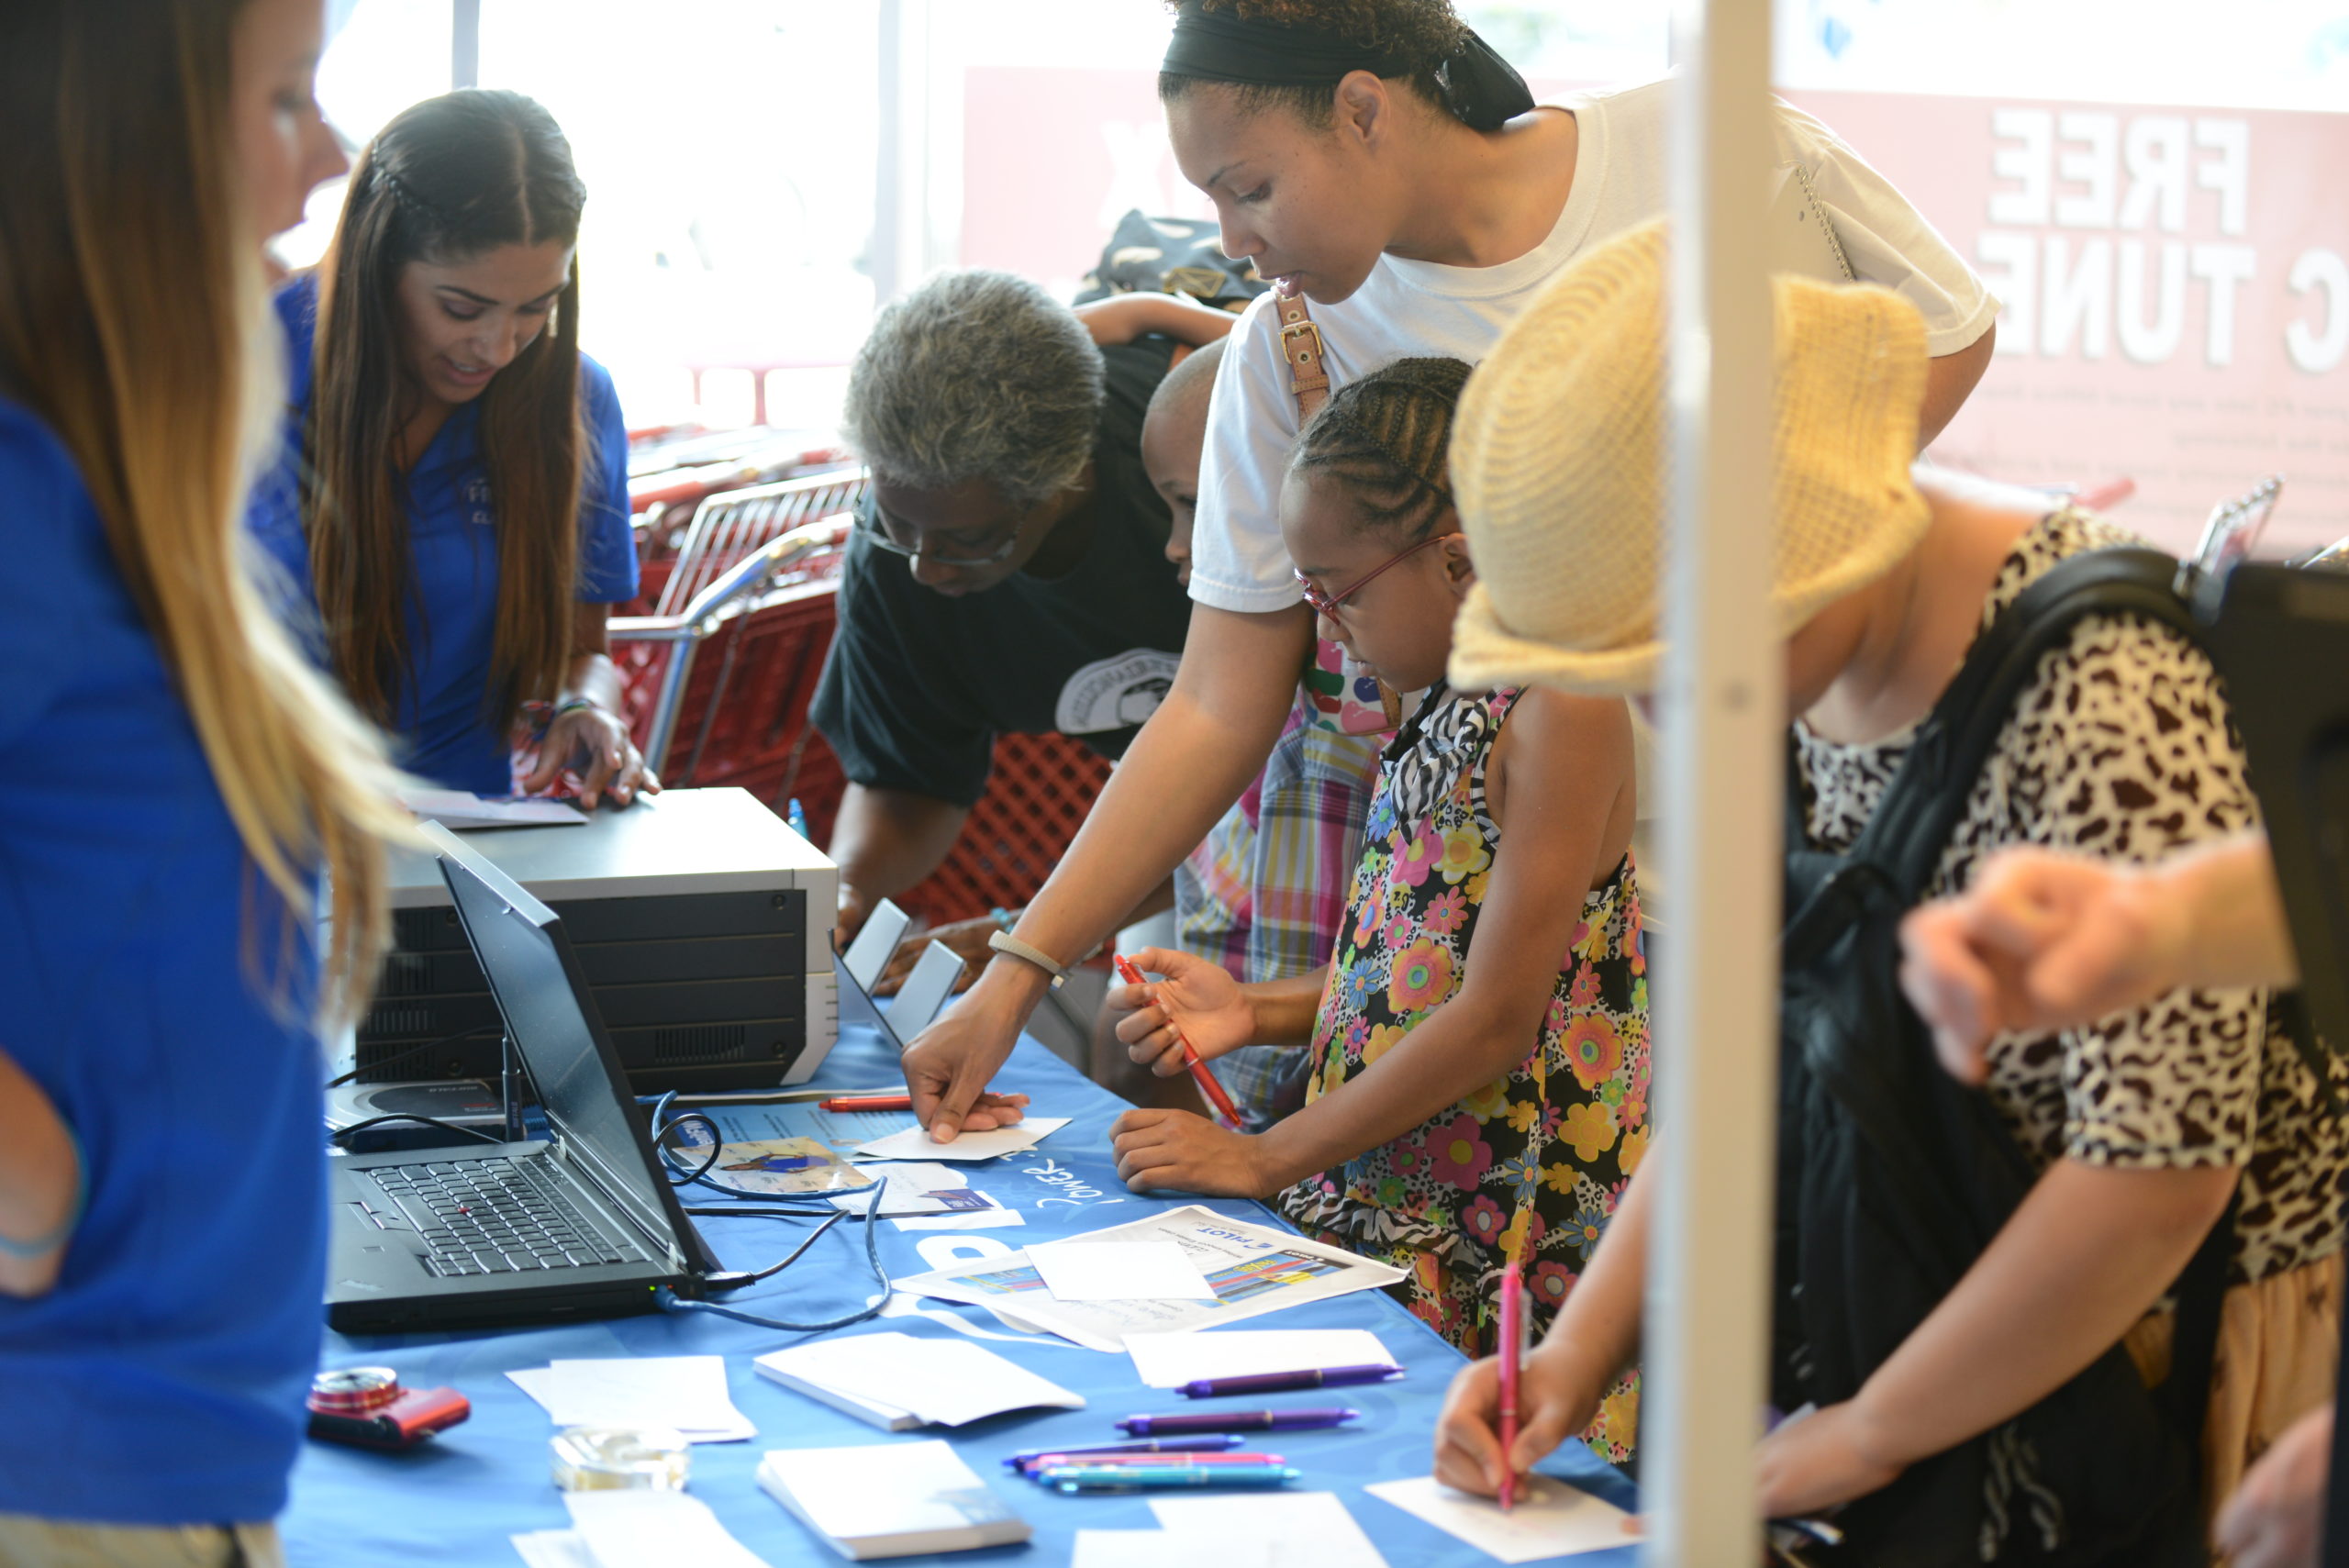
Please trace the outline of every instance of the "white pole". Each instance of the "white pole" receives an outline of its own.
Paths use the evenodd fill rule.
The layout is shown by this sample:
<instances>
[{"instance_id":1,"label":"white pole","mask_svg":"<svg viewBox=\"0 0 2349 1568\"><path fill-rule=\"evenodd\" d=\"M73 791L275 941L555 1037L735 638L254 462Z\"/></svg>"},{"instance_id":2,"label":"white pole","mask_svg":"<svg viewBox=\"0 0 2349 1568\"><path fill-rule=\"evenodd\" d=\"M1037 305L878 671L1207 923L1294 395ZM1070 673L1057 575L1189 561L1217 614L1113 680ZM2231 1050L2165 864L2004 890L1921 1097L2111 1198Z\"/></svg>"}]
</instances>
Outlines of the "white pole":
<instances>
[{"instance_id":1,"label":"white pole","mask_svg":"<svg viewBox=\"0 0 2349 1568\"><path fill-rule=\"evenodd\" d=\"M1671 517L1664 704L1664 867L1677 893L1661 945L1655 1028L1662 1187L1651 1254L1643 1355L1642 1488L1651 1533L1643 1562L1678 1568L1742 1568L1760 1560L1752 1463L1765 1395L1776 1067L1776 960L1785 735L1782 659L1764 584L1772 580L1768 394L1772 307L1761 261L1770 150L1770 0L1680 0L1675 44L1683 76L1674 123L1671 357Z\"/></svg>"}]
</instances>

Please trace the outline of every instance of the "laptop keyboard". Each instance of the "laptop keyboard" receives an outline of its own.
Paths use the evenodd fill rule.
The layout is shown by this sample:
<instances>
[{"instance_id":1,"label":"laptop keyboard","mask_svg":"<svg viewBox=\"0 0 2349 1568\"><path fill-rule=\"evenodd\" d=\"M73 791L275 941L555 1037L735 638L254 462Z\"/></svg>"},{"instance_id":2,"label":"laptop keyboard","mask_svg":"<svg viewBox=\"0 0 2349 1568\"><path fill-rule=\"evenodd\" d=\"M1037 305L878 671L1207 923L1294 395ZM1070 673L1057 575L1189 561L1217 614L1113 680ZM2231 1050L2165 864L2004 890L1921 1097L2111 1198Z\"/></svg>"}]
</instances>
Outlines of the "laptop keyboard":
<instances>
[{"instance_id":1,"label":"laptop keyboard","mask_svg":"<svg viewBox=\"0 0 2349 1568\"><path fill-rule=\"evenodd\" d=\"M434 1273L451 1277L561 1269L644 1260L646 1254L629 1242L609 1240L558 1188L529 1167L534 1162L501 1158L373 1167L363 1173L393 1198L430 1251L425 1263Z\"/></svg>"}]
</instances>

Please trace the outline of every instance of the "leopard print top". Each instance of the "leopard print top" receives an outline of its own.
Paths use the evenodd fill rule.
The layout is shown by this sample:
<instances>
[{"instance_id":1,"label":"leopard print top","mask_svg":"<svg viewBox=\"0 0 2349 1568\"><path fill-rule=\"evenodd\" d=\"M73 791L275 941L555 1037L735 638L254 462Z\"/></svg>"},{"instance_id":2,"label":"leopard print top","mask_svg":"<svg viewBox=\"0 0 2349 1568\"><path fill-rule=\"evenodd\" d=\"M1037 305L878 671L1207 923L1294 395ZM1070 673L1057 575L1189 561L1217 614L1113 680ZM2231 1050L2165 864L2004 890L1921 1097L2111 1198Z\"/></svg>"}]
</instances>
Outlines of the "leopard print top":
<instances>
[{"instance_id":1,"label":"leopard print top","mask_svg":"<svg viewBox=\"0 0 2349 1568\"><path fill-rule=\"evenodd\" d=\"M2342 1245L2342 1192L2349 1173L2349 1142L2285 1029L2272 1024L2261 991L2176 992L2143 1010L2051 1035L2001 1035L1991 1043L1988 1093L2040 1169L2062 1157L2119 1168L2244 1165L2232 1277L2249 1283L2327 1257ZM1978 780L1931 890L1937 895L1966 886L1979 860L1999 846L2030 843L2142 862L2243 829L2259 820L2241 751L2209 660L2171 630L2128 619L2090 616L2043 660ZM1824 740L1798 723L1795 728L1810 842L1839 852L1857 839L1912 742L1913 731L1851 747ZM2043 519L2017 540L1984 607L1986 626L2029 584L2065 556L2142 540L2069 508Z\"/></svg>"}]
</instances>

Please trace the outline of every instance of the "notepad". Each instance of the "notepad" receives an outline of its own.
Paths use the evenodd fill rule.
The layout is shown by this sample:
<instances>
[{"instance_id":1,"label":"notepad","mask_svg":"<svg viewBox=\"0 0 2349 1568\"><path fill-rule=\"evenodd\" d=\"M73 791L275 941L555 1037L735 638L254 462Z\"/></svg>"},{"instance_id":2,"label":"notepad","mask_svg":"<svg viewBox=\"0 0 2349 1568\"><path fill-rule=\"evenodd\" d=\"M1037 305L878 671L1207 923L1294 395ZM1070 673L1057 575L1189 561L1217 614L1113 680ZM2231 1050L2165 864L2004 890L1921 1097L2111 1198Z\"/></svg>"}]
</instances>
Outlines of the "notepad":
<instances>
[{"instance_id":1,"label":"notepad","mask_svg":"<svg viewBox=\"0 0 2349 1568\"><path fill-rule=\"evenodd\" d=\"M887 1430L906 1430L922 1425L961 1426L984 1418L1025 1408L1084 1408L1085 1398L974 1343L885 1331L808 1342L757 1358L753 1364L762 1375Z\"/></svg>"},{"instance_id":2,"label":"notepad","mask_svg":"<svg viewBox=\"0 0 2349 1568\"><path fill-rule=\"evenodd\" d=\"M846 1558L866 1560L1025 1542L1031 1528L958 1458L946 1441L933 1440L842 1448L778 1450L766 1452L756 1473L760 1487ZM705 1568L689 1556L666 1553L645 1561L690 1562Z\"/></svg>"},{"instance_id":3,"label":"notepad","mask_svg":"<svg viewBox=\"0 0 2349 1568\"><path fill-rule=\"evenodd\" d=\"M1359 1329L1330 1330L1218 1330L1128 1334L1123 1343L1144 1386L1176 1389L1192 1381L1342 1367L1398 1364L1374 1333Z\"/></svg>"},{"instance_id":4,"label":"notepad","mask_svg":"<svg viewBox=\"0 0 2349 1568\"><path fill-rule=\"evenodd\" d=\"M1070 1118L1030 1118L1009 1127L982 1131L963 1131L949 1144L933 1141L925 1129L917 1126L866 1142L855 1151L857 1159L868 1161L896 1160L921 1162L985 1160L1029 1151L1041 1140L1069 1124Z\"/></svg>"},{"instance_id":5,"label":"notepad","mask_svg":"<svg viewBox=\"0 0 2349 1568\"><path fill-rule=\"evenodd\" d=\"M1364 1492L1411 1514L1505 1563L1516 1564L1634 1545L1642 1538L1636 1529L1625 1529L1631 1517L1623 1509L1553 1478L1535 1474L1517 1495L1511 1510L1504 1514L1494 1500L1454 1490L1431 1476L1368 1485Z\"/></svg>"}]
</instances>

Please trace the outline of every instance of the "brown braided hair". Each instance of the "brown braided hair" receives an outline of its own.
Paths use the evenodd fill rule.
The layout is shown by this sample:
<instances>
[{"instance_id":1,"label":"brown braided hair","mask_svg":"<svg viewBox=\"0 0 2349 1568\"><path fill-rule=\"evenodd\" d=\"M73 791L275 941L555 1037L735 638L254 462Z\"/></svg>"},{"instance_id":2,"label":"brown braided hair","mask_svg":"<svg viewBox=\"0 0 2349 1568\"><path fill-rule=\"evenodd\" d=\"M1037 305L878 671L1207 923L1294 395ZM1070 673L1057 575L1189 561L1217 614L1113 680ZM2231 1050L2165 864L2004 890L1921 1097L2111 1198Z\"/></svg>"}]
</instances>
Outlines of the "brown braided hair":
<instances>
[{"instance_id":1,"label":"brown braided hair","mask_svg":"<svg viewBox=\"0 0 2349 1568\"><path fill-rule=\"evenodd\" d=\"M1455 359L1429 357L1397 361L1341 387L1301 432L1289 463L1292 474L1326 476L1344 486L1362 510L1358 528L1394 531L1399 543L1414 542L1427 535L1453 506L1447 456L1453 418L1472 367Z\"/></svg>"},{"instance_id":2,"label":"brown braided hair","mask_svg":"<svg viewBox=\"0 0 2349 1568\"><path fill-rule=\"evenodd\" d=\"M1199 0L1205 10L1227 12L1240 18L1312 28L1344 35L1369 48L1384 48L1414 63L1407 81L1411 90L1430 105L1443 107L1447 99L1437 76L1438 66L1459 48L1466 30L1450 0ZM1312 129L1327 128L1332 122L1332 93L1327 86L1202 83L1202 79L1162 72L1158 84L1162 103L1174 103L1201 84L1219 86L1236 95L1240 109L1250 115L1273 106L1286 109ZM1165 0L1169 10L1178 9L1182 0Z\"/></svg>"}]
</instances>

